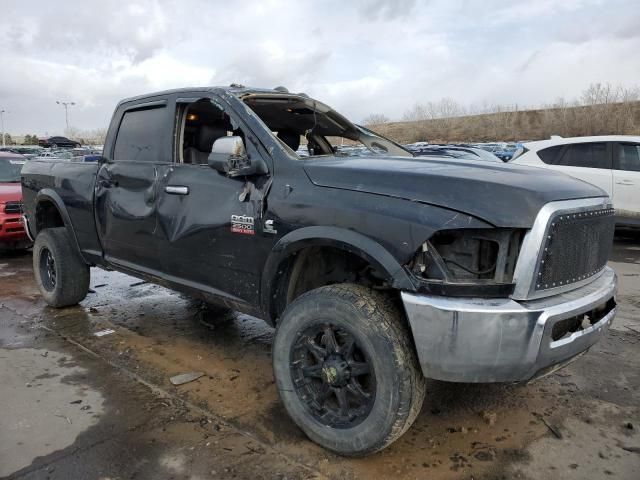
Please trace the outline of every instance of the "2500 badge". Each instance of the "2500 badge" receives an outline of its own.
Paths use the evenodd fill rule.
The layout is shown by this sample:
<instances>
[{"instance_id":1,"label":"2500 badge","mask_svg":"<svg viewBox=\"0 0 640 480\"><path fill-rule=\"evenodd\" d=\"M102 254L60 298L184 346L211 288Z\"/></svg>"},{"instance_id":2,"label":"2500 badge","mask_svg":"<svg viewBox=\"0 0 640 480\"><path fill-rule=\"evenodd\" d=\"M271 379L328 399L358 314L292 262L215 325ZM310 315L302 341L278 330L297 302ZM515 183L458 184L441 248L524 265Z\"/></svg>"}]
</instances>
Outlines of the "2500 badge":
<instances>
[{"instance_id":1,"label":"2500 badge","mask_svg":"<svg viewBox=\"0 0 640 480\"><path fill-rule=\"evenodd\" d=\"M249 216L241 215L231 215L231 232L249 235L255 235L254 222L254 218Z\"/></svg>"}]
</instances>

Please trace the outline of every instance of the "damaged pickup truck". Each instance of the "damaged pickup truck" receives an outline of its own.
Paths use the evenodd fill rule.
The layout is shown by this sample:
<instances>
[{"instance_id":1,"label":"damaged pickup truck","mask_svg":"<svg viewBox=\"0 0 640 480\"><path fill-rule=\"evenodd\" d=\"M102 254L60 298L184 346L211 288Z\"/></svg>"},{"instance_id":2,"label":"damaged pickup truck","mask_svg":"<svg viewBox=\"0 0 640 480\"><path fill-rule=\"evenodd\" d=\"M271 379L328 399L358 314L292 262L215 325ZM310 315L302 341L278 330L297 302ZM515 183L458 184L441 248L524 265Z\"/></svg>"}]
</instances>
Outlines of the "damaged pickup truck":
<instances>
[{"instance_id":1,"label":"damaged pickup truck","mask_svg":"<svg viewBox=\"0 0 640 480\"><path fill-rule=\"evenodd\" d=\"M89 290L90 266L116 270L187 293L206 301L262 318L276 328L272 359L277 388L290 417L314 442L343 455L365 455L385 448L408 429L420 411L425 393L425 377L454 382L524 382L558 368L592 346L607 330L615 314L616 275L606 266L614 231L614 212L609 198L599 188L560 174L523 166L466 160L417 158L395 143L353 123L323 103L285 89L263 90L234 85L230 87L173 90L124 100L117 107L108 131L102 159L97 163L29 161L23 168L24 220L34 241L33 269L44 299L53 307L65 307L82 301ZM359 143L368 154L348 157L333 145ZM296 153L304 143L308 157Z\"/></svg>"}]
</instances>

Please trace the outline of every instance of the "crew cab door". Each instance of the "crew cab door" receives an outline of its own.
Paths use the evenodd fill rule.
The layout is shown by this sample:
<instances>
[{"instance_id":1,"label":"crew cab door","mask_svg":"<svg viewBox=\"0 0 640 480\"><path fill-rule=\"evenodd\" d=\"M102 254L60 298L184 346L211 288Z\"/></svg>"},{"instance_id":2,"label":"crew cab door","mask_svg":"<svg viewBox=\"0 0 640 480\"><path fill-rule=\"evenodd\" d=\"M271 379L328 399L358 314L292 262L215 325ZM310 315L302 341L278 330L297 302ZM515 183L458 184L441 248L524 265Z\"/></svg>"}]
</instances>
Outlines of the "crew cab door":
<instances>
[{"instance_id":1,"label":"crew cab door","mask_svg":"<svg viewBox=\"0 0 640 480\"><path fill-rule=\"evenodd\" d=\"M259 296L260 274L267 257L277 239L275 233L264 233L262 229L270 180L269 174L232 178L208 166L207 159L214 141L222 136L240 135L253 162L268 155L266 150L259 145L255 137L223 99L211 95L205 98L175 99L175 137L174 163L159 180L158 221L159 249L167 279L234 302L257 305ZM242 224L242 228L233 228L234 223Z\"/></svg>"},{"instance_id":2,"label":"crew cab door","mask_svg":"<svg viewBox=\"0 0 640 480\"><path fill-rule=\"evenodd\" d=\"M166 98L155 101L133 105L117 110L113 121L118 123L110 129L109 135L114 135L107 143L110 147L98 171L95 190L95 209L96 223L105 259L110 263L135 271L154 274L161 270L156 239L157 221L156 207L158 180L170 166L171 141L170 136L172 120L168 113Z\"/></svg>"},{"instance_id":3,"label":"crew cab door","mask_svg":"<svg viewBox=\"0 0 640 480\"><path fill-rule=\"evenodd\" d=\"M615 148L613 178L614 182L613 189L613 198L616 215L623 218L623 223L640 224L640 144L632 143L618 143Z\"/></svg>"}]
</instances>

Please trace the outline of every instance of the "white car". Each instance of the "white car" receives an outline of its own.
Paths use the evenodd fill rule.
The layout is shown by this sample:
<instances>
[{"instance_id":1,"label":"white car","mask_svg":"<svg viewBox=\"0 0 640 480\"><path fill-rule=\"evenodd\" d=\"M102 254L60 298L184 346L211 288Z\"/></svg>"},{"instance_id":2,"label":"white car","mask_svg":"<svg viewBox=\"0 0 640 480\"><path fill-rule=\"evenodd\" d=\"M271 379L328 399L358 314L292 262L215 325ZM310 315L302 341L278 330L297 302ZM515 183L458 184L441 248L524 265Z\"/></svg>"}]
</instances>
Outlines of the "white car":
<instances>
[{"instance_id":1,"label":"white car","mask_svg":"<svg viewBox=\"0 0 640 480\"><path fill-rule=\"evenodd\" d=\"M640 136L593 136L568 138L554 137L548 140L529 142L524 145L521 153L514 157L512 163L546 168L562 172L595 185L606 191L612 199L616 213L616 225L640 227Z\"/></svg>"}]
</instances>

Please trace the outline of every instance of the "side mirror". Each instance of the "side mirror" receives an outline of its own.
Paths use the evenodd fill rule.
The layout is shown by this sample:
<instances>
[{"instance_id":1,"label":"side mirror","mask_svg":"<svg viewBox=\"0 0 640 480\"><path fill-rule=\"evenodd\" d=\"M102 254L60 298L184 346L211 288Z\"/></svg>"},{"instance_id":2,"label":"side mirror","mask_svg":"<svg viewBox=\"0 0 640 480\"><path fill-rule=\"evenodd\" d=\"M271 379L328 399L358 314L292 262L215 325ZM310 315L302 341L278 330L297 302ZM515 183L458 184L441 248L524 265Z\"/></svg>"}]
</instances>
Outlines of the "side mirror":
<instances>
[{"instance_id":1,"label":"side mirror","mask_svg":"<svg viewBox=\"0 0 640 480\"><path fill-rule=\"evenodd\" d=\"M219 172L224 173L231 177L257 174L257 169L252 164L246 152L242 138L238 136L220 137L214 142L211 153L208 158L208 165Z\"/></svg>"}]
</instances>

